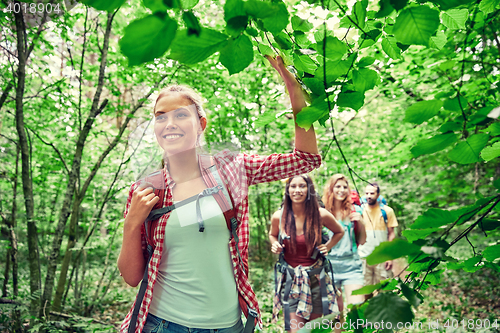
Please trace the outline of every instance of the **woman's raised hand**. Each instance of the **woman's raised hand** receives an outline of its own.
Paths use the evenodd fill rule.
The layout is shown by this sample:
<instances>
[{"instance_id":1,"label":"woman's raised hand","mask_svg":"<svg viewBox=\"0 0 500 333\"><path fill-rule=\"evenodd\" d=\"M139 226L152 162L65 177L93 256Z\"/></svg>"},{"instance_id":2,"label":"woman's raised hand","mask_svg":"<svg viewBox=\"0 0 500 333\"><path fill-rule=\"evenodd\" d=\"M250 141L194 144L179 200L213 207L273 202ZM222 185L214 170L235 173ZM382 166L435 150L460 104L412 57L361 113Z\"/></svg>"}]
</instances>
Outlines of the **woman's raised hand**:
<instances>
[{"instance_id":1,"label":"woman's raised hand","mask_svg":"<svg viewBox=\"0 0 500 333\"><path fill-rule=\"evenodd\" d=\"M276 56L275 58L268 55L266 55L266 58L270 63L276 70L279 73L288 89L290 89L290 85L296 85L300 87L299 83L296 80L293 74L289 72L285 65L281 56Z\"/></svg>"},{"instance_id":2,"label":"woman's raised hand","mask_svg":"<svg viewBox=\"0 0 500 333\"><path fill-rule=\"evenodd\" d=\"M127 223L131 223L135 226L140 225L145 221L154 205L159 201L159 197L155 195L152 185L148 183L142 183L138 188L133 191L131 203L127 217Z\"/></svg>"},{"instance_id":3,"label":"woman's raised hand","mask_svg":"<svg viewBox=\"0 0 500 333\"><path fill-rule=\"evenodd\" d=\"M271 249L272 253L277 254L281 253L283 249L283 246L277 241L276 241L272 244Z\"/></svg>"}]
</instances>

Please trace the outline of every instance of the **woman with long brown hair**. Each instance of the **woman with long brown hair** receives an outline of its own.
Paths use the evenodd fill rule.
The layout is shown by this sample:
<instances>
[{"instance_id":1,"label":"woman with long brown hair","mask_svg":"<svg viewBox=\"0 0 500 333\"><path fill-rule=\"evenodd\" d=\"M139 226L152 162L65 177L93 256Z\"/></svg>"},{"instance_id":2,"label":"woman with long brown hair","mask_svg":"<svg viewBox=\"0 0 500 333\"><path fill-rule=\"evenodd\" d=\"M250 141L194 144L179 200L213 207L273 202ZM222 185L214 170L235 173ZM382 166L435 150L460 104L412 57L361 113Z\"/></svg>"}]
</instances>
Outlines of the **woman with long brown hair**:
<instances>
[{"instance_id":1,"label":"woman with long brown hair","mask_svg":"<svg viewBox=\"0 0 500 333\"><path fill-rule=\"evenodd\" d=\"M319 251L322 255L326 255L329 251L342 237L344 232L341 226L329 212L319 206L313 183L310 177L306 174L289 178L286 183L284 203L282 209L274 213L271 220L271 225L269 236L272 252L276 254L283 252L284 263L293 274L293 283L289 281L289 287L282 288L283 275L286 275L286 271L275 280L277 286L274 300L273 321L276 321L282 303L289 302L285 309L285 329L295 332L304 325L307 321L321 317L325 310L322 304L317 270L324 262L324 258L315 256L315 252ZM334 287L327 273L325 280L330 300L328 313L334 312ZM322 226L326 227L334 234L326 243L322 244ZM309 287L310 293L296 285L296 281L302 281L302 285ZM290 290L289 295L283 295L283 291ZM289 307L289 319L287 312Z\"/></svg>"},{"instance_id":2,"label":"woman with long brown hair","mask_svg":"<svg viewBox=\"0 0 500 333\"><path fill-rule=\"evenodd\" d=\"M361 288L363 285L362 263L357 252L357 244L364 244L366 240L366 232L361 214L354 209L353 203L351 197L351 190L349 186L348 180L343 174L334 174L325 185L323 200L326 209L335 216L342 226L344 230L344 234L341 240L329 251L328 258L331 262L333 268L335 284L340 291L343 286L346 296L346 300L348 304L356 304L364 302L364 295L352 295L352 291ZM343 302L342 295L338 297L340 311L343 311Z\"/></svg>"}]
</instances>

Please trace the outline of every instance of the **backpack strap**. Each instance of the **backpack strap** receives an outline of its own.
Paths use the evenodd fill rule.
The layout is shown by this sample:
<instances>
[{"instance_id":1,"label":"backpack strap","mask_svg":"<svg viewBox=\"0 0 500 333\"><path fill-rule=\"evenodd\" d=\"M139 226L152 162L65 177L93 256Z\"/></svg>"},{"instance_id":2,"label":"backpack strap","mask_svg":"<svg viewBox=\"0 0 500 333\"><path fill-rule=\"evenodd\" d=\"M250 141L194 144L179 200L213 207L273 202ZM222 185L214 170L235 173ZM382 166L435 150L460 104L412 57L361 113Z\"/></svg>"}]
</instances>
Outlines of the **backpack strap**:
<instances>
[{"instance_id":1,"label":"backpack strap","mask_svg":"<svg viewBox=\"0 0 500 333\"><path fill-rule=\"evenodd\" d=\"M383 216L384 221L387 226L388 220L387 212L381 207L380 206L382 216Z\"/></svg>"}]
</instances>

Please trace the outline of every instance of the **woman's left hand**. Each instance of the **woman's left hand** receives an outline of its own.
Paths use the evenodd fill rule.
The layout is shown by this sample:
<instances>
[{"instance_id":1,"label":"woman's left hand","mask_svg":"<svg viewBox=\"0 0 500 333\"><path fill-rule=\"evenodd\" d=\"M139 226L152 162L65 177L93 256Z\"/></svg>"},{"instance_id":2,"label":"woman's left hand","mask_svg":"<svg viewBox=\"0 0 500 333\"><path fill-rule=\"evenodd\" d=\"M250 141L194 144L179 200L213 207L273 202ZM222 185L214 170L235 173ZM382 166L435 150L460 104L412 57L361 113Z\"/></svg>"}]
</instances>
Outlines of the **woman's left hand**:
<instances>
[{"instance_id":1,"label":"woman's left hand","mask_svg":"<svg viewBox=\"0 0 500 333\"><path fill-rule=\"evenodd\" d=\"M329 252L326 245L324 244L320 244L322 245L318 245L317 247L320 252L324 255L326 256L328 253Z\"/></svg>"},{"instance_id":2,"label":"woman's left hand","mask_svg":"<svg viewBox=\"0 0 500 333\"><path fill-rule=\"evenodd\" d=\"M350 220L353 222L360 222L362 221L362 217L360 213L356 212L352 212L350 215Z\"/></svg>"},{"instance_id":3,"label":"woman's left hand","mask_svg":"<svg viewBox=\"0 0 500 333\"><path fill-rule=\"evenodd\" d=\"M280 75L284 81L286 86L290 89L290 85L296 85L300 87L299 83L298 83L293 74L289 72L285 65L281 56L276 56L276 58L274 58L268 55L264 56L276 70Z\"/></svg>"}]
</instances>

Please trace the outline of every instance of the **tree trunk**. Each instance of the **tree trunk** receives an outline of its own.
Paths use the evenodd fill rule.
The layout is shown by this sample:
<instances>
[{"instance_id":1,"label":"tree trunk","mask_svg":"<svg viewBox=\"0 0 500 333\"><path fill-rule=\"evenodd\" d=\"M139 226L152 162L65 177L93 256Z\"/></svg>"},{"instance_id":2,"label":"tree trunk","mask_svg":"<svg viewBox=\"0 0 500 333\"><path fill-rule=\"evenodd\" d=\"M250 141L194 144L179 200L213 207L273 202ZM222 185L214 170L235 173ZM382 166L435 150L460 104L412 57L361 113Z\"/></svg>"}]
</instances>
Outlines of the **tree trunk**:
<instances>
[{"instance_id":1,"label":"tree trunk","mask_svg":"<svg viewBox=\"0 0 500 333\"><path fill-rule=\"evenodd\" d=\"M115 13L108 13L108 17L102 50L99 74L96 90L90 112L80 133L77 142L71 170L68 176L68 181L67 188L53 240L51 252L49 258L45 283L42 299L42 304L46 303L49 307L52 300L52 295L54 287L55 277L62 239L68 218L71 212L73 198L75 193L77 179L80 177L80 170L83 151L86 139L93 125L96 118L103 110L106 106L108 101L106 98L99 107L100 99L104 84L105 71L107 64L107 58L112 24ZM40 310L40 317L45 316Z\"/></svg>"},{"instance_id":2,"label":"tree trunk","mask_svg":"<svg viewBox=\"0 0 500 333\"><path fill-rule=\"evenodd\" d=\"M22 176L22 182L27 221L28 251L28 256L30 275L30 291L33 296L41 287L37 233L37 228L34 219L34 206L33 191L31 175L29 150L27 137L24 123L23 102L25 86L27 56L29 55L27 48L26 32L22 10L18 13L14 13L17 33L18 69L17 67L16 105L16 126L19 142L21 154ZM30 304L30 313L33 318L37 315L40 304L37 299L33 297ZM17 0L15 4L20 4Z\"/></svg>"}]
</instances>

